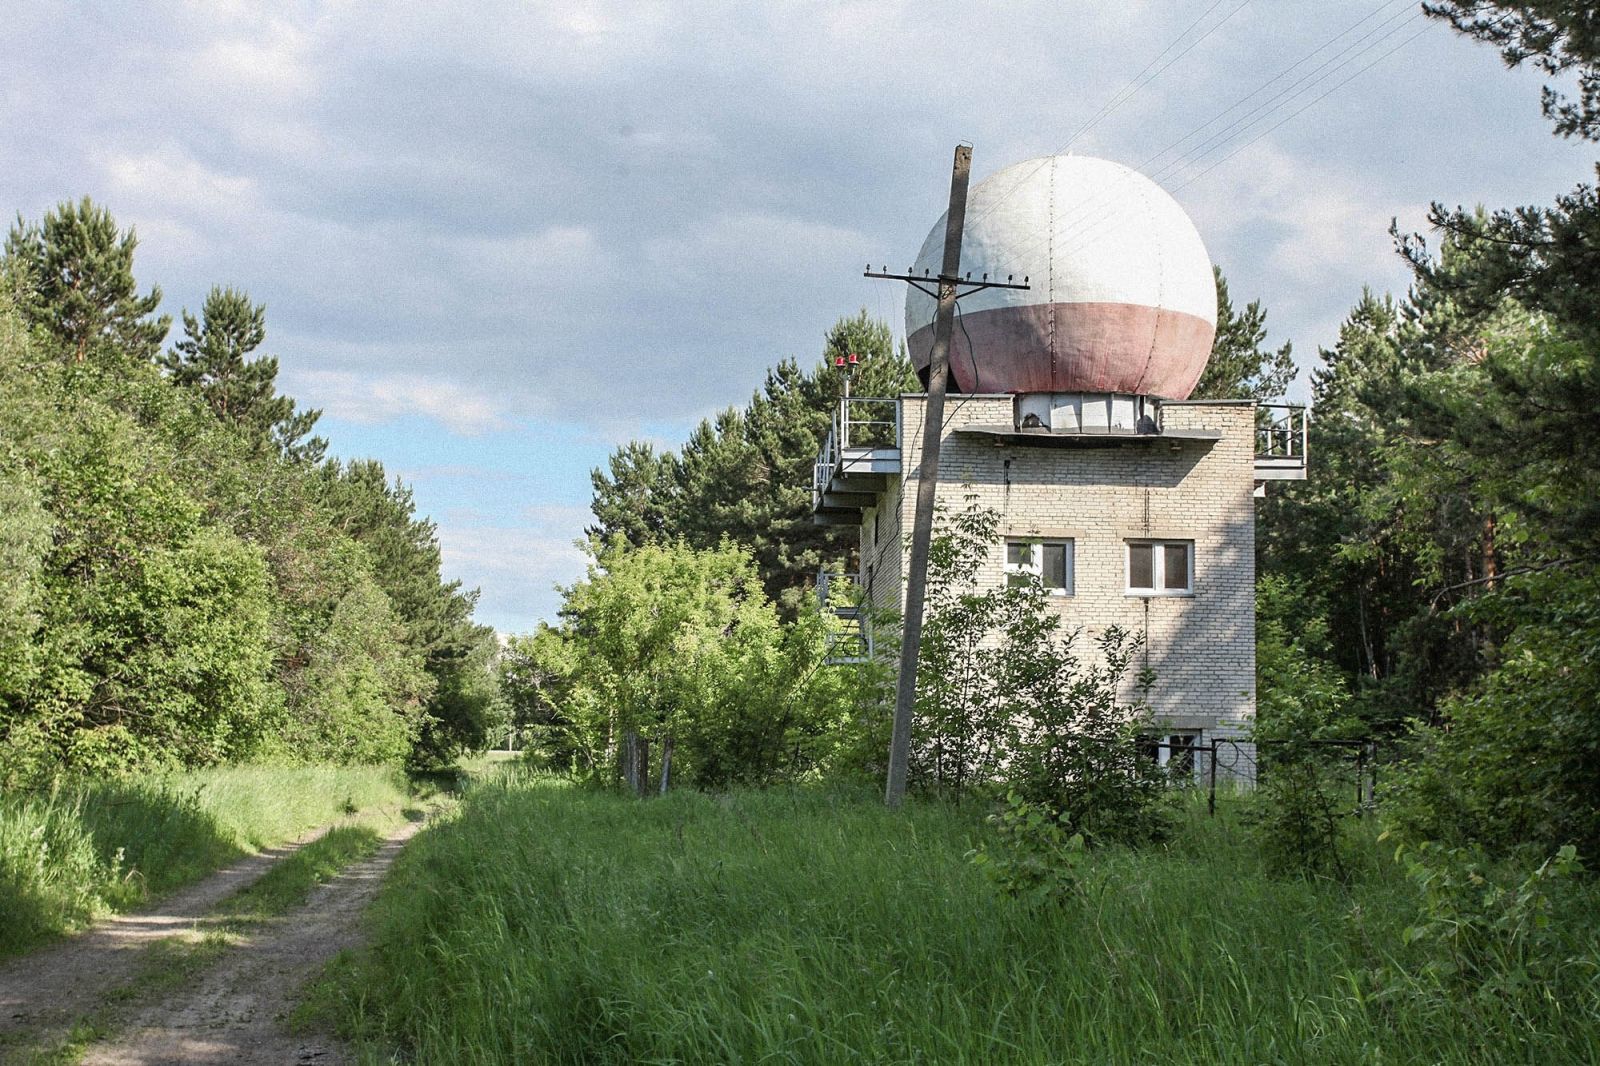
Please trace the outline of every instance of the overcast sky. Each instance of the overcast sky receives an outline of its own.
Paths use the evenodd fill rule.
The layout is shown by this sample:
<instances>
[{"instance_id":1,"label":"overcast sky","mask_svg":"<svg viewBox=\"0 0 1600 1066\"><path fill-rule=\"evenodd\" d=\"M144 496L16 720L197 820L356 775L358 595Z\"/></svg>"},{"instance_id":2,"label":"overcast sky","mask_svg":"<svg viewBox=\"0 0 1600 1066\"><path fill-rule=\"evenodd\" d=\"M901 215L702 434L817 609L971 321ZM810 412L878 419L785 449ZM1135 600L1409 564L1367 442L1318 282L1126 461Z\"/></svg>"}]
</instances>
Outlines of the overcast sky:
<instances>
[{"instance_id":1,"label":"overcast sky","mask_svg":"<svg viewBox=\"0 0 1600 1066\"><path fill-rule=\"evenodd\" d=\"M166 312L198 308L211 284L237 284L268 307L268 352L281 358L284 389L325 413L321 428L341 457L376 457L414 486L420 507L439 523L448 574L483 590L479 619L515 632L553 615L556 583L579 575L591 469L630 436L675 445L701 416L747 399L768 365L787 355L813 360L833 320L863 306L901 327L903 293L859 276L864 262L908 263L944 207L953 145L973 144L975 177L1064 147L1144 167L1187 208L1238 299L1262 298L1275 343L1292 339L1306 366L1365 286L1400 292L1407 283L1387 226L1421 227L1427 203L1539 204L1593 175L1593 147L1554 139L1538 110L1538 75L1504 70L1495 53L1418 17L1410 0L1171 0L1164 2L660 4L650 3L205 3L10 4L0 26L0 205L34 219L59 200L89 193L138 231L140 283L162 285Z\"/></svg>"}]
</instances>

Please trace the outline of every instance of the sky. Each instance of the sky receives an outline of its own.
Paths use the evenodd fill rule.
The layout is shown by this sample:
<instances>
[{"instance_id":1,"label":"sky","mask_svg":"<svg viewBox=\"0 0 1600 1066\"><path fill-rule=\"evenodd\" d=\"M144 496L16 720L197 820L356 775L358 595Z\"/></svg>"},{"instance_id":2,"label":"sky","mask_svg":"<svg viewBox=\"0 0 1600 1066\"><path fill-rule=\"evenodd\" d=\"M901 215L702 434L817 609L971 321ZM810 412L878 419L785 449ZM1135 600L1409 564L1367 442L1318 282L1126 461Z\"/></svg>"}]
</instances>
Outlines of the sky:
<instances>
[{"instance_id":1,"label":"sky","mask_svg":"<svg viewBox=\"0 0 1600 1066\"><path fill-rule=\"evenodd\" d=\"M1539 113L1539 74L1505 70L1496 53L1416 14L1412 0L1121 0L1110 2L557 3L49 3L11 0L0 33L0 207L34 220L60 200L90 194L137 232L139 282L161 285L166 313L198 309L211 285L234 284L267 306L267 352L281 360L280 388L324 414L319 429L339 457L381 459L437 524L447 575L482 590L477 618L510 633L554 617L559 585L581 577L592 469L629 438L673 448L703 416L747 400L770 365L783 358L817 359L828 326L863 307L903 332L903 291L860 276L866 262L909 263L946 204L953 146L973 145L975 179L1018 161L1066 149L1134 165L1155 177L1187 209L1237 300L1262 299L1273 344L1292 341L1304 369L1367 285L1399 294L1409 278L1387 231L1424 229L1427 204L1541 204L1594 175L1594 146L1556 139Z\"/></svg>"}]
</instances>

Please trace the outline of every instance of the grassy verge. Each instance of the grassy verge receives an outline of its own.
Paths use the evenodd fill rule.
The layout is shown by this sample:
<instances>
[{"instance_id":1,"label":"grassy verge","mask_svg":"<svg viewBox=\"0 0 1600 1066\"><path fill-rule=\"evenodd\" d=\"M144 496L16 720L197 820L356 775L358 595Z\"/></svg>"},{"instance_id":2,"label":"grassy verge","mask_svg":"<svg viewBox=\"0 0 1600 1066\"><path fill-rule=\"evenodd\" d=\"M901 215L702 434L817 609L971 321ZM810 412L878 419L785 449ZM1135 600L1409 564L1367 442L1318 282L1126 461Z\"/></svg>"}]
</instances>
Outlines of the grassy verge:
<instances>
[{"instance_id":1,"label":"grassy verge","mask_svg":"<svg viewBox=\"0 0 1600 1066\"><path fill-rule=\"evenodd\" d=\"M379 767L239 767L220 768L106 782L67 782L47 792L0 795L0 956L20 952L47 938L82 926L101 913L126 909L195 880L251 850L274 845L354 811L404 802L408 783L396 770Z\"/></svg>"},{"instance_id":2,"label":"grassy verge","mask_svg":"<svg viewBox=\"0 0 1600 1066\"><path fill-rule=\"evenodd\" d=\"M873 797L779 791L718 797L684 794L642 803L513 776L472 789L457 813L421 835L401 858L375 910L375 941L368 955L343 961L319 993L318 1009L342 1018L346 1032L426 1062L689 1062L1348 1063L1593 1061L1600 1033L1584 1006L1529 997L1503 1004L1386 994L1372 975L1404 951L1403 930L1416 916L1417 896L1369 834L1355 883L1270 880L1241 825L1196 814L1166 849L1096 853L1074 898L1041 909L998 895L963 856L985 833L977 811L924 803L890 816Z\"/></svg>"}]
</instances>

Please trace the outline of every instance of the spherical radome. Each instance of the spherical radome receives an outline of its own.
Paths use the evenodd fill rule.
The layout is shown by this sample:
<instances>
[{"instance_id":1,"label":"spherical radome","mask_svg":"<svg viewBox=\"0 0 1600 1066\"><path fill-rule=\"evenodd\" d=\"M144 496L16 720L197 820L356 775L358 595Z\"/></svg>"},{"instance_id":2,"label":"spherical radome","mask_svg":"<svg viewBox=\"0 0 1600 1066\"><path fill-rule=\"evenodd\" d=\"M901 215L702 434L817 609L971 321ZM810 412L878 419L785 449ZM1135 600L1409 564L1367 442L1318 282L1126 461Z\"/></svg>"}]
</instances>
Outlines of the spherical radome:
<instances>
[{"instance_id":1,"label":"spherical radome","mask_svg":"<svg viewBox=\"0 0 1600 1066\"><path fill-rule=\"evenodd\" d=\"M1187 399L1205 369L1216 330L1216 294L1211 262L1196 229L1177 202L1151 180L1121 164L1088 157L1063 155L1025 161L1001 170L969 190L960 272L977 281L986 272L992 280L1029 277L1029 290L987 289L962 298L951 347L951 372L955 386L966 393L1115 392ZM906 327L913 362L925 373L931 352L935 299L913 287L907 292ZM927 237L913 270L936 278L942 266L945 222L942 217Z\"/></svg>"}]
</instances>

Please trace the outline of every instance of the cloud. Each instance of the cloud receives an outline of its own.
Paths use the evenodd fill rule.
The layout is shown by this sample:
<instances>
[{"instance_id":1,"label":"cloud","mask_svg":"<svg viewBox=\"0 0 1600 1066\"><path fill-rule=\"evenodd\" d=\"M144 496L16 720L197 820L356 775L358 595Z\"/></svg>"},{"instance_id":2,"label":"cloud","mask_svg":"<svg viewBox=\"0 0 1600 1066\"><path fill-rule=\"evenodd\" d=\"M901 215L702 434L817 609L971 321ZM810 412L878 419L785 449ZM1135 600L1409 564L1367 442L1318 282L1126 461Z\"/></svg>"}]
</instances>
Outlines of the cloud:
<instances>
[{"instance_id":1,"label":"cloud","mask_svg":"<svg viewBox=\"0 0 1600 1066\"><path fill-rule=\"evenodd\" d=\"M369 376L344 371L322 370L299 370L288 377L291 390L312 398L329 415L358 423L370 424L420 416L439 422L455 433L473 437L506 426L507 407L501 402L448 379L405 374Z\"/></svg>"},{"instance_id":2,"label":"cloud","mask_svg":"<svg viewBox=\"0 0 1600 1066\"><path fill-rule=\"evenodd\" d=\"M541 619L553 619L560 600L554 586L570 583L582 575L587 557L569 538L538 525L441 525L439 532L445 569L468 586L483 589L476 616L503 632L528 631Z\"/></svg>"}]
</instances>

